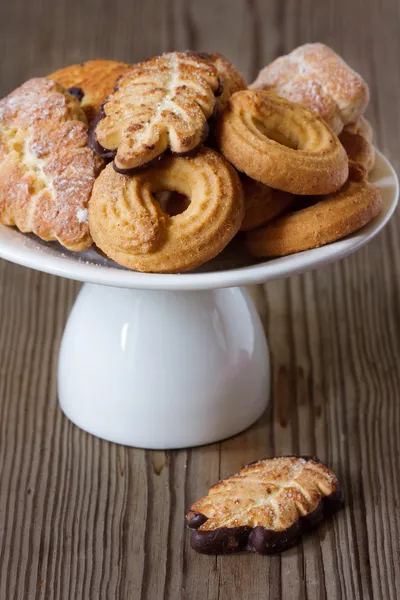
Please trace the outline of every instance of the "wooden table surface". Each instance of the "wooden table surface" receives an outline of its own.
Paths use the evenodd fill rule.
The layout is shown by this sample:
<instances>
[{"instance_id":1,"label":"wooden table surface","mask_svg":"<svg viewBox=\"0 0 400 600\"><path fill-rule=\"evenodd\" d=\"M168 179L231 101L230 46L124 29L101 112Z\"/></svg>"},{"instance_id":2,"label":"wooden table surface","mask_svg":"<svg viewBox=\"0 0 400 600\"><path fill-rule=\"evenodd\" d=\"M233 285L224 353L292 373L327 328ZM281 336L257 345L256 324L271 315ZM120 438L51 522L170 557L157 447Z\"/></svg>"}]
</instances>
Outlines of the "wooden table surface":
<instances>
[{"instance_id":1,"label":"wooden table surface","mask_svg":"<svg viewBox=\"0 0 400 600\"><path fill-rule=\"evenodd\" d=\"M98 440L74 427L59 411L56 393L56 367L60 337L80 285L0 261L0 600L61 599L65 600L130 599L156 600L307 599L400 599L400 334L400 267L399 218L397 214L385 231L367 247L350 258L327 268L253 289L272 351L273 388L270 409L252 429L223 443L182 451L154 452L131 449ZM306 41L324 41L343 55L369 82L372 94L368 115L375 129L377 144L398 168L400 156L400 3L395 0L270 0L135 1L11 0L0 5L1 91L3 95L31 76L43 75L66 64L92 57L117 58L133 62L167 50L188 48L221 51L251 80L259 68L276 56ZM258 458L283 453L316 454L336 470L345 488L347 503L344 511L297 547L279 556L203 557L190 550L184 523L185 507L221 477Z\"/></svg>"}]
</instances>

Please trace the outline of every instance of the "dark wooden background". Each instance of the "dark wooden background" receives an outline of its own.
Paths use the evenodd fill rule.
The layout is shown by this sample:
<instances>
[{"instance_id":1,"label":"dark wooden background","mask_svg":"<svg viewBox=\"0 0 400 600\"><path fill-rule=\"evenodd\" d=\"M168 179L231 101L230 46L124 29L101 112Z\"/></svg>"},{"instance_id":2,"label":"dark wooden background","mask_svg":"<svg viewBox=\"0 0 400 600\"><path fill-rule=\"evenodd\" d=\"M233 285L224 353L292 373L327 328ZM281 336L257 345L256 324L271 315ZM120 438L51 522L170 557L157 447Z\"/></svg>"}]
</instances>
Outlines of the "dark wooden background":
<instances>
[{"instance_id":1,"label":"dark wooden background","mask_svg":"<svg viewBox=\"0 0 400 600\"><path fill-rule=\"evenodd\" d=\"M113 599L174 600L291 599L394 600L400 598L400 320L400 270L399 216L371 245L342 262L309 274L253 289L273 351L273 392L270 410L252 430L223 443L180 452L145 452L103 442L77 429L59 412L56 395L56 364L61 333L80 285L0 261L0 600L84 600ZM379 146L398 169L400 158L400 3L396 0L202 0L198 1L104 0L2 0L0 7L1 93L5 94L32 75L44 75L64 65L92 57L115 58L133 62L170 49L220 50L237 65L250 81L264 63L306 41L323 41L332 46L368 79L373 94L368 112ZM347 494L347 509L296 548L279 556L203 557L190 550L184 524L185 507L220 477L232 473L245 463L264 456L291 452L317 455L338 471Z\"/></svg>"}]
</instances>

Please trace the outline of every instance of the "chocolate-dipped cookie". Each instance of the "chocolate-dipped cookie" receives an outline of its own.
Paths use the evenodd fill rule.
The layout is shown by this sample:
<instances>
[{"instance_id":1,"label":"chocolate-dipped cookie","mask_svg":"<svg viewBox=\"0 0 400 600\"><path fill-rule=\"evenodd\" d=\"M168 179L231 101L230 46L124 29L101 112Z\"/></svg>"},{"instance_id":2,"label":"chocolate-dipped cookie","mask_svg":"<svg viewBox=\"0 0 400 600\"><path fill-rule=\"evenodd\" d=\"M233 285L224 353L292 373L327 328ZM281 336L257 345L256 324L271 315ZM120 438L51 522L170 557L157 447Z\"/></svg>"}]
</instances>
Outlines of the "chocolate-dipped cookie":
<instances>
[{"instance_id":1,"label":"chocolate-dipped cookie","mask_svg":"<svg viewBox=\"0 0 400 600\"><path fill-rule=\"evenodd\" d=\"M302 534L318 525L324 517L341 508L343 504L343 492L336 475L316 458L288 456L262 460L246 466L238 473L219 482L210 489L208 494L193 504L187 516L187 524L193 531L191 535L191 547L198 552L208 554L222 554L243 551L253 551L263 554L270 554L282 551L297 543Z\"/></svg>"},{"instance_id":2,"label":"chocolate-dipped cookie","mask_svg":"<svg viewBox=\"0 0 400 600\"><path fill-rule=\"evenodd\" d=\"M103 116L97 124L95 130L96 140L106 152L115 152L114 164L118 172L128 172L149 162L168 150L179 155L189 153L202 145L208 130L207 121L213 113L220 86L220 78L217 68L208 60L188 52L173 52L159 56L133 66L119 78L117 89L108 98L103 107Z\"/></svg>"}]
</instances>

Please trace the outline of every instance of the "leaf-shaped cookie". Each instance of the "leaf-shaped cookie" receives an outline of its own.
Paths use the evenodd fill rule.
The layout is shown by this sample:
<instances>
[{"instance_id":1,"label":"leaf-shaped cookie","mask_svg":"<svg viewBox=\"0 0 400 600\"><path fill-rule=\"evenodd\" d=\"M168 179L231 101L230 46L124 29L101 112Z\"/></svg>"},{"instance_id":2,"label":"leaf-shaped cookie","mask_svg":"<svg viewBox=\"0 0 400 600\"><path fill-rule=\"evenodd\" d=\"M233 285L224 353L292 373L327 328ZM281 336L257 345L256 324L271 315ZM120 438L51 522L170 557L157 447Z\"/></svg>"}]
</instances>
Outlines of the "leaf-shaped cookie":
<instances>
[{"instance_id":1,"label":"leaf-shaped cookie","mask_svg":"<svg viewBox=\"0 0 400 600\"><path fill-rule=\"evenodd\" d=\"M343 494L339 483L334 473L316 459L309 457L279 457L260 461L245 467L237 474L222 480L210 489L208 495L195 502L191 507L187 517L188 527L197 530L192 533L190 546L198 552L210 554L228 553L246 550L265 554L279 552L296 543L303 532L317 525L327 512L333 512L343 505Z\"/></svg>"},{"instance_id":2,"label":"leaf-shaped cookie","mask_svg":"<svg viewBox=\"0 0 400 600\"><path fill-rule=\"evenodd\" d=\"M195 53L185 52L175 52L166 54L135 65L118 79L116 91L110 95L103 108L103 117L98 121L94 133L95 140L105 151L105 155L115 151L114 164L117 170L124 171L139 167L155 158L169 148L174 152L180 154L189 152L201 144L207 134L207 119L212 115L216 102L216 94L222 92L217 68L208 60ZM92 139L92 147L96 146Z\"/></svg>"}]
</instances>

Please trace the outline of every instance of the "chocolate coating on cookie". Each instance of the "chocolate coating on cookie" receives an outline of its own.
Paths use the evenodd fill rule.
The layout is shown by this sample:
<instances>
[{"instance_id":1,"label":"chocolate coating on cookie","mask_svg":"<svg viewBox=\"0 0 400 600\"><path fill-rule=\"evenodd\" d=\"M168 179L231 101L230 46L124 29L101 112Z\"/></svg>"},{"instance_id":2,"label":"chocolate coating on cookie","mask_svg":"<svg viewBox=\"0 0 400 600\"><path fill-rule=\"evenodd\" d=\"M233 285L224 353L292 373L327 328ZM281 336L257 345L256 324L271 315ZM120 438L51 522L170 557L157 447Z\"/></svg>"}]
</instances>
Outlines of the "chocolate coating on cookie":
<instances>
[{"instance_id":1,"label":"chocolate coating on cookie","mask_svg":"<svg viewBox=\"0 0 400 600\"><path fill-rule=\"evenodd\" d=\"M75 97L80 101L81 101L84 96L84 91L79 87L70 87L69 89L68 87L68 92Z\"/></svg>"},{"instance_id":2,"label":"chocolate coating on cookie","mask_svg":"<svg viewBox=\"0 0 400 600\"><path fill-rule=\"evenodd\" d=\"M262 554L270 554L283 551L297 543L303 534L315 528L324 519L343 506L343 491L335 475L317 459L310 457L292 457L266 459L246 466L239 473L220 482L211 488L208 495L193 504L187 516L187 526L194 530L191 535L191 547L198 552L206 554L220 554L250 551Z\"/></svg>"},{"instance_id":3,"label":"chocolate coating on cookie","mask_svg":"<svg viewBox=\"0 0 400 600\"><path fill-rule=\"evenodd\" d=\"M324 520L342 508L344 504L344 497L342 489L338 488L331 496L324 498L319 506L311 513L302 517L286 530L276 531L259 526L252 528L246 526L230 528L220 528L216 530L203 532L198 529L208 518L198 512L194 518L187 521L188 528L197 530L192 532L190 540L191 547L199 553L210 554L223 554L243 551L254 552L261 554L275 554L286 550L297 544L300 540L301 536L313 530Z\"/></svg>"},{"instance_id":4,"label":"chocolate coating on cookie","mask_svg":"<svg viewBox=\"0 0 400 600\"><path fill-rule=\"evenodd\" d=\"M91 60L65 67L49 75L50 78L56 81L68 89L70 93L76 96L81 103L81 107L85 113L89 122L94 118L97 113L102 102L113 92L114 86L119 76L129 69L129 65L119 61L96 59L98 60ZM76 90L76 92L70 90Z\"/></svg>"},{"instance_id":5,"label":"chocolate coating on cookie","mask_svg":"<svg viewBox=\"0 0 400 600\"><path fill-rule=\"evenodd\" d=\"M108 150L99 144L97 140L96 131L96 127L98 123L104 116L103 108L101 106L99 113L93 118L88 127L88 146L97 154L103 158L108 159L114 159L116 152L115 150Z\"/></svg>"},{"instance_id":6,"label":"chocolate coating on cookie","mask_svg":"<svg viewBox=\"0 0 400 600\"><path fill-rule=\"evenodd\" d=\"M162 154L151 161L143 165L129 169L120 169L113 160L113 165L114 171L122 175L131 176L138 174L148 167L156 167L158 163L162 160L165 155L172 154L167 151Z\"/></svg>"},{"instance_id":7,"label":"chocolate coating on cookie","mask_svg":"<svg viewBox=\"0 0 400 600\"><path fill-rule=\"evenodd\" d=\"M119 168L114 159L113 163L113 167L116 172L120 174L130 176L138 173L145 168L152 166L156 166L162 157L170 154L179 157L186 157L195 156L201 149L208 138L210 132L209 121L204 122L204 128L202 137L198 145L194 148L186 152L178 153L167 149L161 154L150 161L140 166L126 169L127 168ZM103 148L97 141L95 130L91 130L91 140L89 144L91 148L103 157L108 158L114 158L117 151L112 151L110 152Z\"/></svg>"}]
</instances>

